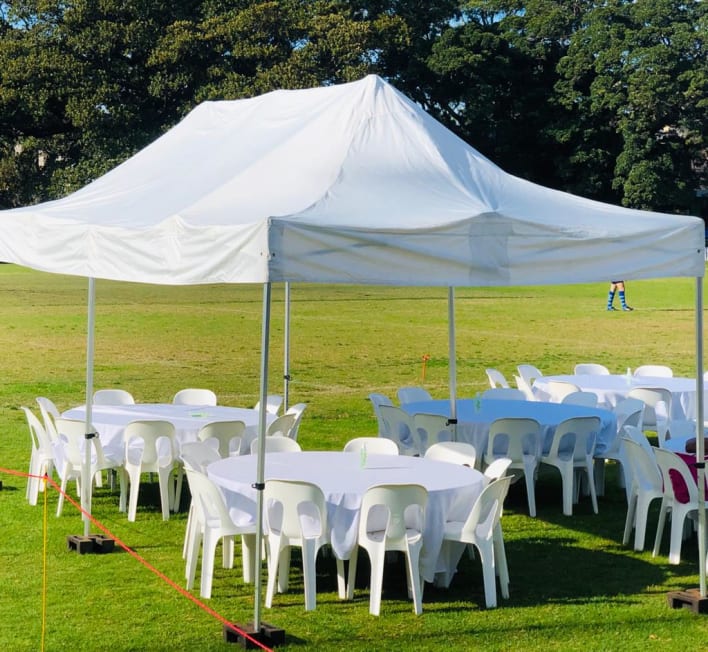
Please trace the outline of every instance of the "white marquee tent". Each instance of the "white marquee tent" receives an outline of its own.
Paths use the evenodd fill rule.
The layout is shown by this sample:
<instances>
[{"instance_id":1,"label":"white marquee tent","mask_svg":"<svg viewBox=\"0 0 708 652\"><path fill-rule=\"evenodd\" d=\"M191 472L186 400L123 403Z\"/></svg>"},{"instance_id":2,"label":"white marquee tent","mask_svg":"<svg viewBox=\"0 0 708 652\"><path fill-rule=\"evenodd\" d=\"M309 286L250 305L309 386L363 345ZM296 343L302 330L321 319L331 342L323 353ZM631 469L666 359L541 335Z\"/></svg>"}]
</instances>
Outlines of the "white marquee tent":
<instances>
[{"instance_id":1,"label":"white marquee tent","mask_svg":"<svg viewBox=\"0 0 708 652\"><path fill-rule=\"evenodd\" d=\"M303 90L277 91L250 99L203 103L156 141L102 177L64 199L0 212L0 260L54 273L78 275L94 279L109 279L159 284L264 283L264 315L261 405L265 405L271 282L343 283L449 287L462 286L494 286L605 282L613 278L696 277L697 292L697 383L702 397L702 278L704 274L704 223L698 218L638 211L592 201L535 185L502 171L379 77L371 76L349 84ZM454 352L451 358L451 394L454 399ZM93 380L87 373L87 398Z\"/></svg>"}]
</instances>

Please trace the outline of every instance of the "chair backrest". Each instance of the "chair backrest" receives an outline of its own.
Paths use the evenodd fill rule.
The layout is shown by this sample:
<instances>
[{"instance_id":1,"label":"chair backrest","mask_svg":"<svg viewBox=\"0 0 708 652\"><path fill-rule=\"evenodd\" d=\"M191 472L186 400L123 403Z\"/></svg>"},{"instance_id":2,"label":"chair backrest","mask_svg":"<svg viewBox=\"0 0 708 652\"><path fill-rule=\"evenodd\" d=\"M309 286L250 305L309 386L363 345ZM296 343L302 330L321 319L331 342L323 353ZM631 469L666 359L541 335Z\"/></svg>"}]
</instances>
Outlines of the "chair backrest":
<instances>
[{"instance_id":1,"label":"chair backrest","mask_svg":"<svg viewBox=\"0 0 708 652\"><path fill-rule=\"evenodd\" d=\"M290 414L286 413L276 418L267 428L267 436L281 436L290 438L290 434L295 424L298 419L298 415L291 413Z\"/></svg>"},{"instance_id":2,"label":"chair backrest","mask_svg":"<svg viewBox=\"0 0 708 652\"><path fill-rule=\"evenodd\" d=\"M404 404L422 401L427 401L432 399L430 393L424 388L416 386L405 386L407 387L402 387L397 390L397 397L400 404Z\"/></svg>"},{"instance_id":3,"label":"chair backrest","mask_svg":"<svg viewBox=\"0 0 708 652\"><path fill-rule=\"evenodd\" d=\"M526 393L520 389L508 387L495 387L484 390L481 395L482 399L503 400L527 400Z\"/></svg>"},{"instance_id":4,"label":"chair backrest","mask_svg":"<svg viewBox=\"0 0 708 652\"><path fill-rule=\"evenodd\" d=\"M663 365L644 365L637 367L634 371L634 376L668 377L673 377L673 371L669 366Z\"/></svg>"},{"instance_id":5,"label":"chair backrest","mask_svg":"<svg viewBox=\"0 0 708 652\"><path fill-rule=\"evenodd\" d=\"M398 445L400 453L421 454L421 443L412 417L402 409L396 406L380 405L379 409L381 417L381 422L383 431L382 436L393 440Z\"/></svg>"},{"instance_id":6,"label":"chair backrest","mask_svg":"<svg viewBox=\"0 0 708 652\"><path fill-rule=\"evenodd\" d=\"M502 418L494 421L490 426L487 449L484 460L489 464L495 459L501 457L507 457L511 459L513 465L522 462L525 456L532 456L537 458L540 454L541 446L540 438L541 434L541 426L537 420L526 418Z\"/></svg>"},{"instance_id":7,"label":"chair backrest","mask_svg":"<svg viewBox=\"0 0 708 652\"><path fill-rule=\"evenodd\" d=\"M643 414L645 405L643 401L638 398L629 397L619 401L615 406L613 410L617 421L617 432L621 434L624 425L632 425L642 429L643 421Z\"/></svg>"},{"instance_id":8,"label":"chair backrest","mask_svg":"<svg viewBox=\"0 0 708 652\"><path fill-rule=\"evenodd\" d=\"M148 467L162 462L166 465L170 463L176 458L177 448L174 424L170 422L158 420L136 420L127 424L124 430L124 439L126 462L135 466L139 465ZM167 441L168 445L161 445L160 440Z\"/></svg>"},{"instance_id":9,"label":"chair backrest","mask_svg":"<svg viewBox=\"0 0 708 652\"><path fill-rule=\"evenodd\" d=\"M392 400L384 394L378 393L371 393L368 398L371 402L377 420L379 437L383 435L383 426L379 409L380 405L385 405L392 406L393 404Z\"/></svg>"},{"instance_id":10,"label":"chair backrest","mask_svg":"<svg viewBox=\"0 0 708 652\"><path fill-rule=\"evenodd\" d=\"M599 417L574 417L564 420L556 426L548 456L563 459L572 459L576 461L583 461L589 456L593 456L596 439L601 428L601 421Z\"/></svg>"},{"instance_id":11,"label":"chair backrest","mask_svg":"<svg viewBox=\"0 0 708 652\"><path fill-rule=\"evenodd\" d=\"M439 461L443 461L468 466L474 469L476 461L476 449L471 444L464 442L443 441L432 445L425 452L425 458Z\"/></svg>"},{"instance_id":12,"label":"chair backrest","mask_svg":"<svg viewBox=\"0 0 708 652\"><path fill-rule=\"evenodd\" d=\"M640 428L628 424L623 427L623 431L620 434L622 439L630 439L644 448L647 452L652 453L652 446L645 434Z\"/></svg>"},{"instance_id":13,"label":"chair backrest","mask_svg":"<svg viewBox=\"0 0 708 652\"><path fill-rule=\"evenodd\" d=\"M218 451L214 448L203 441L197 441L193 442L186 442L181 445L180 450L180 457L184 463L185 469L190 469L202 473L206 473L206 467L213 462L222 459Z\"/></svg>"},{"instance_id":14,"label":"chair backrest","mask_svg":"<svg viewBox=\"0 0 708 652\"><path fill-rule=\"evenodd\" d=\"M233 526L233 522L229 514L228 508L225 502L223 495L219 489L205 474L189 466L185 466L185 471L193 502L196 506L201 519L208 520L218 520L222 529L231 529Z\"/></svg>"},{"instance_id":15,"label":"chair backrest","mask_svg":"<svg viewBox=\"0 0 708 652\"><path fill-rule=\"evenodd\" d=\"M222 458L240 454L241 444L244 433L246 427L244 421L222 421L220 422L212 422L204 425L198 433L197 437L199 441L211 443Z\"/></svg>"},{"instance_id":16,"label":"chair backrest","mask_svg":"<svg viewBox=\"0 0 708 652\"><path fill-rule=\"evenodd\" d=\"M122 389L101 389L94 392L93 399L93 403L96 405L128 405L135 404L134 398L130 392Z\"/></svg>"},{"instance_id":17,"label":"chair backrest","mask_svg":"<svg viewBox=\"0 0 708 652\"><path fill-rule=\"evenodd\" d=\"M386 544L404 543L408 529L413 530L422 535L428 496L427 490L423 486L415 484L382 484L369 487L363 496L359 524L359 539L370 538L369 533L376 531L383 531ZM381 527L381 512L386 511L385 528Z\"/></svg>"},{"instance_id":18,"label":"chair backrest","mask_svg":"<svg viewBox=\"0 0 708 652\"><path fill-rule=\"evenodd\" d=\"M485 468L483 473L485 477L491 480L495 480L505 476L508 469L512 461L510 458L498 458L494 460Z\"/></svg>"},{"instance_id":19,"label":"chair backrest","mask_svg":"<svg viewBox=\"0 0 708 652\"><path fill-rule=\"evenodd\" d=\"M492 538L496 526L500 521L503 510L503 506L511 481L511 476L504 476L490 482L482 491L475 502L462 528L462 533L470 533L476 538L482 540L488 540Z\"/></svg>"},{"instance_id":20,"label":"chair backrest","mask_svg":"<svg viewBox=\"0 0 708 652\"><path fill-rule=\"evenodd\" d=\"M696 437L697 425L694 420L686 419L672 419L667 423L666 440L675 439L685 440L692 437Z\"/></svg>"},{"instance_id":21,"label":"chair backrest","mask_svg":"<svg viewBox=\"0 0 708 652\"><path fill-rule=\"evenodd\" d=\"M302 481L270 479L265 482L264 503L268 529L279 533L286 537L293 539L306 539L319 538L327 534L327 509L324 494L318 486L312 483Z\"/></svg>"},{"instance_id":22,"label":"chair backrest","mask_svg":"<svg viewBox=\"0 0 708 652\"><path fill-rule=\"evenodd\" d=\"M571 393L582 391L579 386L569 382L555 380L551 380L547 382L548 392L550 395L552 400L556 402L562 402L563 398Z\"/></svg>"},{"instance_id":23,"label":"chair backrest","mask_svg":"<svg viewBox=\"0 0 708 652\"><path fill-rule=\"evenodd\" d=\"M597 407L598 403L598 397L594 392L586 391L579 391L575 392L571 392L565 395L560 403L566 404L579 405L587 407Z\"/></svg>"},{"instance_id":24,"label":"chair backrest","mask_svg":"<svg viewBox=\"0 0 708 652\"><path fill-rule=\"evenodd\" d=\"M64 456L74 468L82 465L84 456L83 451L87 440L93 448L92 455L92 462L101 468L106 468L106 461L101 442L98 436L86 440L86 422L82 419L70 419L60 417L54 420L60 442L62 442ZM96 432L95 428L91 427L91 432Z\"/></svg>"},{"instance_id":25,"label":"chair backrest","mask_svg":"<svg viewBox=\"0 0 708 652\"><path fill-rule=\"evenodd\" d=\"M266 411L271 414L277 415L279 411L284 399L282 395L274 394L270 394L266 396ZM260 399L254 406L255 411L260 409Z\"/></svg>"},{"instance_id":26,"label":"chair backrest","mask_svg":"<svg viewBox=\"0 0 708 652\"><path fill-rule=\"evenodd\" d=\"M201 406L217 406L217 399L216 395L211 389L187 388L179 391L173 397L173 404Z\"/></svg>"},{"instance_id":27,"label":"chair backrest","mask_svg":"<svg viewBox=\"0 0 708 652\"><path fill-rule=\"evenodd\" d=\"M659 448L653 448L654 455L662 477L664 494L678 498L682 493L685 499L680 501L696 504L698 499L698 490L697 483L685 461L678 455L674 452Z\"/></svg>"},{"instance_id":28,"label":"chair backrest","mask_svg":"<svg viewBox=\"0 0 708 652\"><path fill-rule=\"evenodd\" d=\"M514 377L518 389L522 391L526 397L526 400L535 401L536 397L533 392L531 385L522 377L516 374Z\"/></svg>"},{"instance_id":29,"label":"chair backrest","mask_svg":"<svg viewBox=\"0 0 708 652\"><path fill-rule=\"evenodd\" d=\"M503 374L498 370L494 368L486 368L485 371L490 384L491 388L501 387L502 388L509 388L510 386L507 380Z\"/></svg>"},{"instance_id":30,"label":"chair backrest","mask_svg":"<svg viewBox=\"0 0 708 652\"><path fill-rule=\"evenodd\" d=\"M657 413L658 404L663 404L664 416L665 420L671 417L673 396L668 389L660 387L639 387L633 389L628 392L627 396L631 398L636 398L642 401L645 405L643 413L643 425L644 429L657 427L658 421L658 417L661 413L661 407Z\"/></svg>"},{"instance_id":31,"label":"chair backrest","mask_svg":"<svg viewBox=\"0 0 708 652\"><path fill-rule=\"evenodd\" d=\"M26 416L31 437L33 450L40 450L47 455L52 455L51 440L43 424L30 408L23 406L21 408Z\"/></svg>"},{"instance_id":32,"label":"chair backrest","mask_svg":"<svg viewBox=\"0 0 708 652\"><path fill-rule=\"evenodd\" d=\"M274 436L265 437L265 453L276 452L299 452L302 450L297 441L283 436L278 435ZM259 439L257 438L250 443L250 450L251 454L258 454Z\"/></svg>"},{"instance_id":33,"label":"chair backrest","mask_svg":"<svg viewBox=\"0 0 708 652\"><path fill-rule=\"evenodd\" d=\"M36 400L39 406L46 432L52 441L56 441L58 437L54 421L57 418L61 416L59 410L52 400L46 397L37 397Z\"/></svg>"},{"instance_id":34,"label":"chair backrest","mask_svg":"<svg viewBox=\"0 0 708 652\"><path fill-rule=\"evenodd\" d=\"M304 412L307 407L307 403L298 403L289 407L285 414L292 415L296 417L294 422L289 432L289 437L293 439L297 440L300 426Z\"/></svg>"},{"instance_id":35,"label":"chair backrest","mask_svg":"<svg viewBox=\"0 0 708 652\"><path fill-rule=\"evenodd\" d=\"M453 428L449 421L448 417L439 414L423 413L417 413L413 415L413 424L416 430L418 440L420 444L420 454L424 454L428 447L442 441L450 441L454 439Z\"/></svg>"},{"instance_id":36,"label":"chair backrest","mask_svg":"<svg viewBox=\"0 0 708 652\"><path fill-rule=\"evenodd\" d=\"M529 364L519 364L517 368L519 375L532 387L535 380L545 375L538 368L533 365Z\"/></svg>"},{"instance_id":37,"label":"chair backrest","mask_svg":"<svg viewBox=\"0 0 708 652\"><path fill-rule=\"evenodd\" d=\"M650 446L646 447L632 438L625 435L622 439L622 443L626 459L630 468L629 476L635 486L639 490L645 490L662 491L662 480L661 473L657 464L655 456Z\"/></svg>"},{"instance_id":38,"label":"chair backrest","mask_svg":"<svg viewBox=\"0 0 708 652\"><path fill-rule=\"evenodd\" d=\"M608 368L601 364L595 363L579 363L574 366L574 375L610 375L610 372Z\"/></svg>"},{"instance_id":39,"label":"chair backrest","mask_svg":"<svg viewBox=\"0 0 708 652\"><path fill-rule=\"evenodd\" d=\"M344 445L343 452L360 452L364 447L368 454L378 454L399 455L399 450L397 445L393 440L381 437L368 437L364 436L351 439Z\"/></svg>"}]
</instances>

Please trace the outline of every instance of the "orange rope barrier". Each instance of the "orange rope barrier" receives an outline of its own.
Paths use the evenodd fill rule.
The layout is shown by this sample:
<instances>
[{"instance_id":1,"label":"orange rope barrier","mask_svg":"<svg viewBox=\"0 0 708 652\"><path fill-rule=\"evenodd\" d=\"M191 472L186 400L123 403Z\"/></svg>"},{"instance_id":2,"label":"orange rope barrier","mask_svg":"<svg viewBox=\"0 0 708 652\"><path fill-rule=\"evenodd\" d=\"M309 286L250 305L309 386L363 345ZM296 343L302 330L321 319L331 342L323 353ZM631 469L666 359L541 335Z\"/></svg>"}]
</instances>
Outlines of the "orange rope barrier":
<instances>
[{"instance_id":1,"label":"orange rope barrier","mask_svg":"<svg viewBox=\"0 0 708 652\"><path fill-rule=\"evenodd\" d=\"M39 476L0 467L0 473L29 478L41 478L53 488L64 495L64 499L73 505L83 515L87 517L95 526L135 559L153 573L182 595L190 600L204 611L266 652L273 652L273 650L254 638L197 598L156 568L116 536L105 526L82 508L72 497L61 491L60 486L52 479L46 476ZM45 529L46 525L47 488L45 483ZM44 625L43 623L42 638L42 649L44 649ZM45 574L46 572L46 529L45 531ZM46 583L43 590L46 597Z\"/></svg>"}]
</instances>

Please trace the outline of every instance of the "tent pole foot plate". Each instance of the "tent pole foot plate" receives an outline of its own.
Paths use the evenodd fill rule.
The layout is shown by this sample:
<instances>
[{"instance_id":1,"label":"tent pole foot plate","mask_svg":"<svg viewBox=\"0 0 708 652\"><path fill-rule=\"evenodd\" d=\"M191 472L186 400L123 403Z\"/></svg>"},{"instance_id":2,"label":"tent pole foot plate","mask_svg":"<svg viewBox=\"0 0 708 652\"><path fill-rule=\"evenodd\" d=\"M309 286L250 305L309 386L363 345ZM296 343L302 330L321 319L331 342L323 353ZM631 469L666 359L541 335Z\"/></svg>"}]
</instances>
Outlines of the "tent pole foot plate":
<instances>
[{"instance_id":1,"label":"tent pole foot plate","mask_svg":"<svg viewBox=\"0 0 708 652\"><path fill-rule=\"evenodd\" d=\"M695 613L703 614L708 613L708 597L701 597L699 589L689 589L682 591L672 591L667 594L668 603L671 608L676 609L683 607L689 608Z\"/></svg>"},{"instance_id":2,"label":"tent pole foot plate","mask_svg":"<svg viewBox=\"0 0 708 652\"><path fill-rule=\"evenodd\" d=\"M285 643L285 630L277 628L272 625L261 622L259 631L256 631L252 623L243 626L237 626L238 630L232 626L224 625L223 630L224 641L239 644L245 649L254 649L258 647L251 639L254 639L268 648L276 647Z\"/></svg>"},{"instance_id":3,"label":"tent pole foot plate","mask_svg":"<svg viewBox=\"0 0 708 652\"><path fill-rule=\"evenodd\" d=\"M113 539L97 534L91 535L67 535L67 546L70 551L74 550L80 554L95 553L107 553L113 551L115 543Z\"/></svg>"}]
</instances>

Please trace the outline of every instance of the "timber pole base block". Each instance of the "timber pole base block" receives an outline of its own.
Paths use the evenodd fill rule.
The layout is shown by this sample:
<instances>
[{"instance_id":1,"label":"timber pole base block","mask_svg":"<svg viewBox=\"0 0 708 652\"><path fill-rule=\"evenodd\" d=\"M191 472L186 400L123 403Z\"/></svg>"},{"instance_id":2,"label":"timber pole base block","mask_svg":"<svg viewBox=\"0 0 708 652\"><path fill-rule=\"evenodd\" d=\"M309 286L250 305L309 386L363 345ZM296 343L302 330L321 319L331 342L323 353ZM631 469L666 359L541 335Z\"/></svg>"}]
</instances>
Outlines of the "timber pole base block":
<instances>
[{"instance_id":1,"label":"timber pole base block","mask_svg":"<svg viewBox=\"0 0 708 652\"><path fill-rule=\"evenodd\" d=\"M88 553L102 554L112 552L115 546L115 540L96 533L91 535L67 535L67 547L69 551L75 551L81 554L90 554Z\"/></svg>"},{"instance_id":2,"label":"timber pole base block","mask_svg":"<svg viewBox=\"0 0 708 652\"><path fill-rule=\"evenodd\" d=\"M266 623L261 622L259 631L255 629L253 623L249 623L244 626L237 626L238 629L228 625L224 625L223 630L224 641L231 643L238 643L245 649L255 649L259 647L250 639L254 639L269 649L285 643L285 630Z\"/></svg>"},{"instance_id":3,"label":"timber pole base block","mask_svg":"<svg viewBox=\"0 0 708 652\"><path fill-rule=\"evenodd\" d=\"M708 614L708 597L702 597L699 589L689 589L682 591L674 591L667 593L667 598L669 606L674 609L678 609L683 607L688 608L695 613L702 614Z\"/></svg>"}]
</instances>

